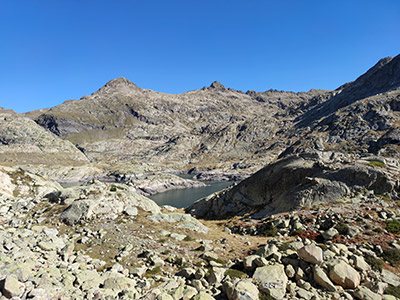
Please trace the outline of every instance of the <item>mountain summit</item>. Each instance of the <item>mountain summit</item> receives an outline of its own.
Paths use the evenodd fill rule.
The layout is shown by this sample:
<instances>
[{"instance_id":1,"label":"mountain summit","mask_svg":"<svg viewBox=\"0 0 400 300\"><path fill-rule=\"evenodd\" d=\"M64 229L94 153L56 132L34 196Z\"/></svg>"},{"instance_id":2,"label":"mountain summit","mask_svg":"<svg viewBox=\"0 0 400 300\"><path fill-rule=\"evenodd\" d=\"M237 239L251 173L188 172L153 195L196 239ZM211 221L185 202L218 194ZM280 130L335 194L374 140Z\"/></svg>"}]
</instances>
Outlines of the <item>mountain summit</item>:
<instances>
[{"instance_id":1,"label":"mountain summit","mask_svg":"<svg viewBox=\"0 0 400 300\"><path fill-rule=\"evenodd\" d=\"M119 77L108 82L106 84L93 94L94 95L99 95L112 93L119 92L137 92L143 90L129 80L123 77Z\"/></svg>"}]
</instances>

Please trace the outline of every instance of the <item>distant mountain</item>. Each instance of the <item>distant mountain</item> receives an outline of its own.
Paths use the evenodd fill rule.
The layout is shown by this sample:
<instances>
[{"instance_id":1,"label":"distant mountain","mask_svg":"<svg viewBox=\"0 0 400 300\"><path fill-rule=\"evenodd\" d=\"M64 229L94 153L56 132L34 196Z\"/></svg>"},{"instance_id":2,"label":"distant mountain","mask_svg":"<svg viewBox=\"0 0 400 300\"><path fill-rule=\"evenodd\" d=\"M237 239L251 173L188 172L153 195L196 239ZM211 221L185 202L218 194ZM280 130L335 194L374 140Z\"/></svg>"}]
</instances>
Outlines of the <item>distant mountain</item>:
<instances>
[{"instance_id":1,"label":"distant mountain","mask_svg":"<svg viewBox=\"0 0 400 300\"><path fill-rule=\"evenodd\" d=\"M325 117L341 108L349 105L358 100L400 88L400 55L393 58L389 57L383 58L374 66L361 76L354 81L343 85L337 89L335 95L325 102L320 104L305 114L298 117L299 122L300 125L307 126L323 117Z\"/></svg>"},{"instance_id":2,"label":"distant mountain","mask_svg":"<svg viewBox=\"0 0 400 300\"><path fill-rule=\"evenodd\" d=\"M292 121L313 98L330 92L315 89L307 93L298 93L274 91L259 93L254 91L245 93L224 87L220 82L213 82L209 87L177 95L166 94L140 88L125 78L118 78L111 81L90 96L85 96L78 100L68 101L56 107L26 114L50 132L77 145L92 162L104 162L108 163L127 162L136 163L145 162L153 166L183 169L187 170L194 167L201 169L227 168L232 170L257 169L278 154L287 146L285 141L277 143L276 133L289 128ZM271 151L264 151L272 146Z\"/></svg>"}]
</instances>

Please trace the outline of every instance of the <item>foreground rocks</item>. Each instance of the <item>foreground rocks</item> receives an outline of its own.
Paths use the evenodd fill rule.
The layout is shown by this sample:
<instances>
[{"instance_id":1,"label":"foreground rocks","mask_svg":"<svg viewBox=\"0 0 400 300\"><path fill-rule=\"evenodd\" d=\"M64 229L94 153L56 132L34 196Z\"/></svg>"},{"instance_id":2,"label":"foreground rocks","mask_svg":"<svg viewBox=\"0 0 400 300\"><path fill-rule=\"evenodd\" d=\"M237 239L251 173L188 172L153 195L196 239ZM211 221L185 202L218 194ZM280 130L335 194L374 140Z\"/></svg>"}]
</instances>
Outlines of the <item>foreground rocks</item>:
<instances>
[{"instance_id":1,"label":"foreground rocks","mask_svg":"<svg viewBox=\"0 0 400 300\"><path fill-rule=\"evenodd\" d=\"M352 201L322 207L315 211L311 209L289 214L274 216L261 220L238 219L236 225L232 225L233 219L217 223L210 221L201 222L179 210L173 212L160 208L155 215L138 206L135 213L127 214L122 210L103 213L96 213L65 225L59 222L61 216L70 210L83 209L79 204L100 201L106 210L108 200L118 207L116 198L109 198L117 192L109 190L113 186L129 198L122 185L108 184L93 182L92 185L76 187L66 191L61 189L56 198L37 197L34 201L21 198L0 198L2 208L6 203L10 209L0 211L0 291L2 299L102 299L229 299L320 299L392 299L386 293L389 287L400 286L399 267L400 262L385 260L383 253L389 249L393 252L400 248L398 236L387 232L383 221L399 218L400 211L396 203L383 200L372 195L360 201ZM270 227L263 224L276 224L277 230L273 238L264 237L261 233ZM366 225L382 230L379 238L360 227ZM321 234L333 228L338 228L336 236L332 237ZM370 214L371 218L357 219L364 211ZM377 265L371 257L381 261L382 266ZM99 198L93 196L94 191Z\"/></svg>"}]
</instances>

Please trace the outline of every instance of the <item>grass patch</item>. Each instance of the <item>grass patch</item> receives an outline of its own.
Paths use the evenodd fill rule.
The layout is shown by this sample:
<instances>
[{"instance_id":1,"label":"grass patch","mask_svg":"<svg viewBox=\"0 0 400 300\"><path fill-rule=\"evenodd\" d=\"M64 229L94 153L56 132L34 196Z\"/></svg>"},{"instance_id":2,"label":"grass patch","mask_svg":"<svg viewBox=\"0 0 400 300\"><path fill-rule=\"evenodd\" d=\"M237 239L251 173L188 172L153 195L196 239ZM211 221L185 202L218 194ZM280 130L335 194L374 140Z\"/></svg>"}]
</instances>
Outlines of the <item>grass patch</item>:
<instances>
[{"instance_id":1,"label":"grass patch","mask_svg":"<svg viewBox=\"0 0 400 300\"><path fill-rule=\"evenodd\" d=\"M383 168L385 167L385 163L380 161L371 161L366 165L373 167L378 167Z\"/></svg>"},{"instance_id":2,"label":"grass patch","mask_svg":"<svg viewBox=\"0 0 400 300\"><path fill-rule=\"evenodd\" d=\"M373 270L377 271L381 271L384 264L384 263L381 259L371 256L366 256L365 259L366 262L370 265Z\"/></svg>"},{"instance_id":3,"label":"grass patch","mask_svg":"<svg viewBox=\"0 0 400 300\"><path fill-rule=\"evenodd\" d=\"M390 232L396 234L400 234L400 221L399 221L395 219L391 220L387 220L386 223L386 229Z\"/></svg>"},{"instance_id":4,"label":"grass patch","mask_svg":"<svg viewBox=\"0 0 400 300\"><path fill-rule=\"evenodd\" d=\"M289 234L292 236L298 236L302 234L305 230L303 228L299 228L295 230L294 230Z\"/></svg>"},{"instance_id":5,"label":"grass patch","mask_svg":"<svg viewBox=\"0 0 400 300\"><path fill-rule=\"evenodd\" d=\"M387 294L395 296L396 298L400 298L400 286L396 286L390 285L385 289L384 293Z\"/></svg>"},{"instance_id":6,"label":"grass patch","mask_svg":"<svg viewBox=\"0 0 400 300\"><path fill-rule=\"evenodd\" d=\"M259 292L259 300L272 300L276 299L274 298L270 295L267 294L263 292Z\"/></svg>"},{"instance_id":7,"label":"grass patch","mask_svg":"<svg viewBox=\"0 0 400 300\"><path fill-rule=\"evenodd\" d=\"M239 270L233 269L229 269L225 272L225 276L230 276L232 278L238 278L242 279L248 277L247 274Z\"/></svg>"},{"instance_id":8,"label":"grass patch","mask_svg":"<svg viewBox=\"0 0 400 300\"><path fill-rule=\"evenodd\" d=\"M183 240L184 241L189 242L194 240L191 236L187 235Z\"/></svg>"},{"instance_id":9,"label":"grass patch","mask_svg":"<svg viewBox=\"0 0 400 300\"><path fill-rule=\"evenodd\" d=\"M151 277L160 273L161 273L161 269L158 265L157 267L155 267L152 269L147 270L144 275L146 277Z\"/></svg>"},{"instance_id":10,"label":"grass patch","mask_svg":"<svg viewBox=\"0 0 400 300\"><path fill-rule=\"evenodd\" d=\"M318 246L324 251L326 251L328 248L329 247L325 244L320 244L322 243L316 245Z\"/></svg>"},{"instance_id":11,"label":"grass patch","mask_svg":"<svg viewBox=\"0 0 400 300\"><path fill-rule=\"evenodd\" d=\"M378 197L384 201L387 202L391 202L392 201L391 197L384 195L377 195L377 197Z\"/></svg>"},{"instance_id":12,"label":"grass patch","mask_svg":"<svg viewBox=\"0 0 400 300\"><path fill-rule=\"evenodd\" d=\"M382 228L378 227L377 227L373 229L374 232L379 233L383 233L384 231Z\"/></svg>"},{"instance_id":13,"label":"grass patch","mask_svg":"<svg viewBox=\"0 0 400 300\"><path fill-rule=\"evenodd\" d=\"M347 225L344 223L340 223L336 225L335 228L339 233L341 235L347 235L349 233L349 229Z\"/></svg>"},{"instance_id":14,"label":"grass patch","mask_svg":"<svg viewBox=\"0 0 400 300\"><path fill-rule=\"evenodd\" d=\"M209 262L213 261L219 264L223 265L227 264L225 263L227 262L219 258L211 258L211 256L208 260Z\"/></svg>"},{"instance_id":15,"label":"grass patch","mask_svg":"<svg viewBox=\"0 0 400 300\"><path fill-rule=\"evenodd\" d=\"M271 237L276 236L279 230L270 222L265 224L261 234L264 236L269 236Z\"/></svg>"},{"instance_id":16,"label":"grass patch","mask_svg":"<svg viewBox=\"0 0 400 300\"><path fill-rule=\"evenodd\" d=\"M383 252L381 256L393 266L397 266L400 265L400 251L399 249L391 248L387 248L383 249Z\"/></svg>"}]
</instances>

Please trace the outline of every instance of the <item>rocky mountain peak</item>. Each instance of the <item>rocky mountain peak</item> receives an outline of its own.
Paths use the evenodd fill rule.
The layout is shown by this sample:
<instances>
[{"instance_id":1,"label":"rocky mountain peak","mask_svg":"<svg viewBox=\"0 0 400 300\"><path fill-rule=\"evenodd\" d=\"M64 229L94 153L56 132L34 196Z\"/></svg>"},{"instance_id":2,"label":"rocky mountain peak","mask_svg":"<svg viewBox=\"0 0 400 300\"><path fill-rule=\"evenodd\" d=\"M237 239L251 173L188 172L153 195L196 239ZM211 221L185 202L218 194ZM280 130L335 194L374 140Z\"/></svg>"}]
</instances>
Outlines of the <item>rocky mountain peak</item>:
<instances>
[{"instance_id":1,"label":"rocky mountain peak","mask_svg":"<svg viewBox=\"0 0 400 300\"><path fill-rule=\"evenodd\" d=\"M94 93L95 95L104 94L108 94L114 92L136 92L141 91L141 88L140 88L129 80L123 77L119 77L108 82L101 88L96 92Z\"/></svg>"},{"instance_id":2,"label":"rocky mountain peak","mask_svg":"<svg viewBox=\"0 0 400 300\"><path fill-rule=\"evenodd\" d=\"M225 91L227 90L225 86L219 82L218 81L214 81L210 86L209 89L214 89L220 91Z\"/></svg>"}]
</instances>

